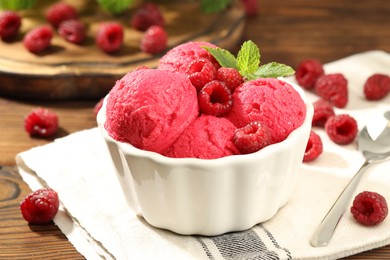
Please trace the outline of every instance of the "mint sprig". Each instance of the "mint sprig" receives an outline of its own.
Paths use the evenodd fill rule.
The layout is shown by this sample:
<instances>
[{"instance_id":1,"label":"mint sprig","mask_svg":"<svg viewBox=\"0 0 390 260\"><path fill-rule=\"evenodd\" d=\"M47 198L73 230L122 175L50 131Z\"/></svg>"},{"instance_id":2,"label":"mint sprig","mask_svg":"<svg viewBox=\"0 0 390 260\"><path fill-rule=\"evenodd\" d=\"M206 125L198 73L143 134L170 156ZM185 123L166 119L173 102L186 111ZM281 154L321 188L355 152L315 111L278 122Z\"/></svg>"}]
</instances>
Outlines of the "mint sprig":
<instances>
[{"instance_id":1,"label":"mint sprig","mask_svg":"<svg viewBox=\"0 0 390 260\"><path fill-rule=\"evenodd\" d=\"M35 5L36 1L37 0L0 0L0 9L3 10L13 10L15 11L22 10L30 8Z\"/></svg>"},{"instance_id":2,"label":"mint sprig","mask_svg":"<svg viewBox=\"0 0 390 260\"><path fill-rule=\"evenodd\" d=\"M121 13L122 12L128 8L132 3L133 5L134 0L114 0L116 1L108 0L97 0L98 4L104 9L112 13L117 14Z\"/></svg>"},{"instance_id":3,"label":"mint sprig","mask_svg":"<svg viewBox=\"0 0 390 260\"><path fill-rule=\"evenodd\" d=\"M201 0L201 10L206 13L212 13L220 11L224 9L230 4L231 0Z\"/></svg>"},{"instance_id":4,"label":"mint sprig","mask_svg":"<svg viewBox=\"0 0 390 260\"><path fill-rule=\"evenodd\" d=\"M251 41L245 41L241 47L236 57L228 51L224 49L218 47L214 48L210 47L202 47L205 49L217 60L222 67L234 68L238 70L243 77L247 80L253 80L259 78L275 78L279 77L290 76L295 73L294 69L287 65L275 62L268 63L260 66L260 57L261 59L260 51L257 45Z\"/></svg>"},{"instance_id":5,"label":"mint sprig","mask_svg":"<svg viewBox=\"0 0 390 260\"><path fill-rule=\"evenodd\" d=\"M218 47L216 48L209 47L207 46L202 47L209 52L219 63L222 67L226 67L233 68L237 69L237 62L235 56L227 50Z\"/></svg>"}]
</instances>

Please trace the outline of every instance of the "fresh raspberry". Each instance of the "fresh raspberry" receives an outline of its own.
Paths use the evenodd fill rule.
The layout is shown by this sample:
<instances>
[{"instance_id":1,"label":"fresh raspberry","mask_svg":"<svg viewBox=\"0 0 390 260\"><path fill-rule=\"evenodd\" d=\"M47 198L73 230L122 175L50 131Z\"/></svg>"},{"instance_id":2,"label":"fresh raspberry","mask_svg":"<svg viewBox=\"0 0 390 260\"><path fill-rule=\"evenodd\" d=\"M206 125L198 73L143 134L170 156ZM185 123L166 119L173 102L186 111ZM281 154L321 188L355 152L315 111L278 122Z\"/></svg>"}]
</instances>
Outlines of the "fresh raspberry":
<instances>
[{"instance_id":1,"label":"fresh raspberry","mask_svg":"<svg viewBox=\"0 0 390 260\"><path fill-rule=\"evenodd\" d=\"M321 62L315 59L309 59L301 62L298 66L296 70L295 76L297 81L299 85L306 89L311 89L314 87L317 80L320 76L324 75L324 71L323 66Z\"/></svg>"},{"instance_id":2,"label":"fresh raspberry","mask_svg":"<svg viewBox=\"0 0 390 260\"><path fill-rule=\"evenodd\" d=\"M217 116L222 115L230 111L232 107L232 95L229 89L225 83L214 80L206 84L201 90L198 95L198 100L200 111L201 113L211 115Z\"/></svg>"},{"instance_id":3,"label":"fresh raspberry","mask_svg":"<svg viewBox=\"0 0 390 260\"><path fill-rule=\"evenodd\" d=\"M235 88L242 84L244 81L240 73L235 69L233 68L221 67L217 70L215 79L224 82L228 86L232 93L234 92Z\"/></svg>"},{"instance_id":4,"label":"fresh raspberry","mask_svg":"<svg viewBox=\"0 0 390 260\"><path fill-rule=\"evenodd\" d=\"M323 151L323 145L320 136L313 131L311 131L310 134L309 138L305 151L303 161L306 162L312 161L321 155Z\"/></svg>"},{"instance_id":5,"label":"fresh raspberry","mask_svg":"<svg viewBox=\"0 0 390 260\"><path fill-rule=\"evenodd\" d=\"M97 34L96 38L96 42L97 46L107 53L113 53L119 50L121 47L123 43L123 39L124 35L123 27L121 24L114 22L108 22L100 25Z\"/></svg>"},{"instance_id":6,"label":"fresh raspberry","mask_svg":"<svg viewBox=\"0 0 390 260\"><path fill-rule=\"evenodd\" d=\"M58 128L58 117L56 113L43 108L38 108L31 111L24 119L25 129L30 135L30 136L49 137L53 135L57 132Z\"/></svg>"},{"instance_id":7,"label":"fresh raspberry","mask_svg":"<svg viewBox=\"0 0 390 260\"><path fill-rule=\"evenodd\" d=\"M258 121L254 121L241 128L235 130L233 138L233 142L238 150L243 154L247 154L255 152L271 144L271 134L268 126Z\"/></svg>"},{"instance_id":8,"label":"fresh raspberry","mask_svg":"<svg viewBox=\"0 0 390 260\"><path fill-rule=\"evenodd\" d=\"M346 114L341 114L339 115L334 115L328 119L325 125L325 130L331 140L338 144L348 144L352 142L355 138L358 132L358 128L356 120L352 117Z\"/></svg>"},{"instance_id":9,"label":"fresh raspberry","mask_svg":"<svg viewBox=\"0 0 390 260\"><path fill-rule=\"evenodd\" d=\"M63 22L59 25L58 32L61 37L68 41L76 44L80 44L86 37L86 30L85 26L81 21L74 19L70 20L67 20Z\"/></svg>"},{"instance_id":10,"label":"fresh raspberry","mask_svg":"<svg viewBox=\"0 0 390 260\"><path fill-rule=\"evenodd\" d=\"M161 26L162 28L165 24L165 21L160 10L158 6L152 3L144 3L137 9L130 22L131 26L136 30L145 31L150 27L154 25Z\"/></svg>"},{"instance_id":11,"label":"fresh raspberry","mask_svg":"<svg viewBox=\"0 0 390 260\"><path fill-rule=\"evenodd\" d=\"M257 16L258 14L258 9L259 5L258 4L258 0L241 0L242 5L243 4L245 12L247 16Z\"/></svg>"},{"instance_id":12,"label":"fresh raspberry","mask_svg":"<svg viewBox=\"0 0 390 260\"><path fill-rule=\"evenodd\" d=\"M199 92L205 85L214 79L216 75L216 70L214 66L209 59L198 59L191 62L186 71L186 73L191 82Z\"/></svg>"},{"instance_id":13,"label":"fresh raspberry","mask_svg":"<svg viewBox=\"0 0 390 260\"><path fill-rule=\"evenodd\" d=\"M343 108L347 105L348 101L348 84L347 80L343 75L339 73L331 74L321 76L315 83L315 90L317 94L324 99L329 101L335 106L339 108Z\"/></svg>"},{"instance_id":14,"label":"fresh raspberry","mask_svg":"<svg viewBox=\"0 0 390 260\"><path fill-rule=\"evenodd\" d=\"M37 54L42 52L49 48L51 44L51 42L53 35L53 31L49 25L43 25L37 27L33 29L24 36L23 43L26 49L33 53Z\"/></svg>"},{"instance_id":15,"label":"fresh raspberry","mask_svg":"<svg viewBox=\"0 0 390 260\"><path fill-rule=\"evenodd\" d=\"M386 200L383 196L375 192L367 191L363 191L357 195L354 199L353 204L350 210L354 218L360 223L366 226L371 226L376 225L380 223L387 217L388 213L388 208Z\"/></svg>"},{"instance_id":16,"label":"fresh raspberry","mask_svg":"<svg viewBox=\"0 0 390 260\"><path fill-rule=\"evenodd\" d=\"M23 217L28 223L33 224L46 224L50 222L54 218L58 211L59 207L59 201L58 194L53 190L49 188L42 188L31 193L24 198L20 205L21 212Z\"/></svg>"},{"instance_id":17,"label":"fresh raspberry","mask_svg":"<svg viewBox=\"0 0 390 260\"><path fill-rule=\"evenodd\" d=\"M78 13L76 9L72 6L68 4L63 2L59 2L50 6L46 13L46 20L55 27L57 27L63 22L67 20L73 19L77 19L78 17Z\"/></svg>"},{"instance_id":18,"label":"fresh raspberry","mask_svg":"<svg viewBox=\"0 0 390 260\"><path fill-rule=\"evenodd\" d=\"M369 77L366 81L364 85L364 93L367 100L379 100L383 98L389 94L390 92L390 77L386 75L382 74L373 74L373 75Z\"/></svg>"},{"instance_id":19,"label":"fresh raspberry","mask_svg":"<svg viewBox=\"0 0 390 260\"><path fill-rule=\"evenodd\" d=\"M312 124L313 126L324 127L326 122L328 118L334 115L335 115L334 108L333 110L333 105L329 102L323 99L320 99L313 103L314 112L312 120Z\"/></svg>"},{"instance_id":20,"label":"fresh raspberry","mask_svg":"<svg viewBox=\"0 0 390 260\"><path fill-rule=\"evenodd\" d=\"M157 54L162 52L166 49L168 37L166 32L163 27L159 26L152 26L147 29L142 38L140 47L143 52L151 54Z\"/></svg>"},{"instance_id":21,"label":"fresh raspberry","mask_svg":"<svg viewBox=\"0 0 390 260\"><path fill-rule=\"evenodd\" d=\"M19 31L21 24L21 19L20 15L13 11L5 11L0 14L0 36L3 41L9 41L15 38L15 37L19 32Z\"/></svg>"}]
</instances>

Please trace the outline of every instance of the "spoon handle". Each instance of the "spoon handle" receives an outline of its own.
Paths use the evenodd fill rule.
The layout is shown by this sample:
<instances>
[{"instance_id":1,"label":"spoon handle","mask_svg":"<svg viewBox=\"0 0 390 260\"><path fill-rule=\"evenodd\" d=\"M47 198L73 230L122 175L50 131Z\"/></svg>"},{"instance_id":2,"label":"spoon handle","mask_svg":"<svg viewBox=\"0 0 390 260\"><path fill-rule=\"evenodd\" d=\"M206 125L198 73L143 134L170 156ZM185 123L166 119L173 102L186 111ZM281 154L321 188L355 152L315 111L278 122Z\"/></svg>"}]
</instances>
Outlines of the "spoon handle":
<instances>
[{"instance_id":1,"label":"spoon handle","mask_svg":"<svg viewBox=\"0 0 390 260\"><path fill-rule=\"evenodd\" d=\"M335 230L351 199L362 177L365 170L369 164L369 160L366 160L344 189L332 206L313 234L310 241L311 245L315 247L326 246L330 240Z\"/></svg>"}]
</instances>

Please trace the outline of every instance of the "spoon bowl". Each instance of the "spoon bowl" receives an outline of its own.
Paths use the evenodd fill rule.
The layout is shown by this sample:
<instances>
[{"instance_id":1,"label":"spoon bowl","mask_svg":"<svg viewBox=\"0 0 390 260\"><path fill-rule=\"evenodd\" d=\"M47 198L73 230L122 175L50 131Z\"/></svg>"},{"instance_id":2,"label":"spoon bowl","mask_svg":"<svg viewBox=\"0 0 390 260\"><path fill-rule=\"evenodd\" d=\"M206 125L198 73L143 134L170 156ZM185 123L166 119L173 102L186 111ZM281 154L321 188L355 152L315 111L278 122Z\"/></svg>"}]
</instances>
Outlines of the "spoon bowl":
<instances>
[{"instance_id":1,"label":"spoon bowl","mask_svg":"<svg viewBox=\"0 0 390 260\"><path fill-rule=\"evenodd\" d=\"M340 220L352 198L353 195L364 173L370 164L375 163L383 162L390 159L390 111L387 111L384 116L387 120L387 123L377 138L373 138L370 134L366 125L359 134L358 139L358 147L365 158L365 161L358 171L350 181L339 196L317 228L312 236L310 242L313 247L326 246L329 242Z\"/></svg>"}]
</instances>

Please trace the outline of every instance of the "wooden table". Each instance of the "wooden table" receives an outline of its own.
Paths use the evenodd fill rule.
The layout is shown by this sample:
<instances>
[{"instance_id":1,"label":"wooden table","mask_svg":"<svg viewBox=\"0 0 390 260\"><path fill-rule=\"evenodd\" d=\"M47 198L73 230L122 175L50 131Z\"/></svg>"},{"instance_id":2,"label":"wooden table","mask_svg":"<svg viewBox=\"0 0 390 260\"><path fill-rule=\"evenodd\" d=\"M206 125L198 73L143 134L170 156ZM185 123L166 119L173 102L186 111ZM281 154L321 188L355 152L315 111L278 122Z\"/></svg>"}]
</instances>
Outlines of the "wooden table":
<instances>
[{"instance_id":1,"label":"wooden table","mask_svg":"<svg viewBox=\"0 0 390 260\"><path fill-rule=\"evenodd\" d=\"M260 46L262 55L262 63L276 61L288 64L294 67L304 58L316 58L325 63L342 58L351 54L369 50L378 49L390 52L390 2L382 0L360 1L350 0L330 1L310 0L312 1L297 0L289 1L279 0L260 1L260 11L259 16L247 20L247 25L244 32L244 39L251 39ZM29 187L22 181L15 168L14 158L16 154L32 147L50 142L49 140L30 138L23 130L23 118L32 108L43 106L56 111L59 115L61 129L56 137L64 136L77 131L96 126L93 110L96 100L82 101L46 102L15 100L0 97L0 171L0 259L41 259L46 257L52 259L83 259L54 224L45 226L30 226L22 219L18 206L23 197L30 192ZM390 246L358 254L347 259L390 259Z\"/></svg>"}]
</instances>

